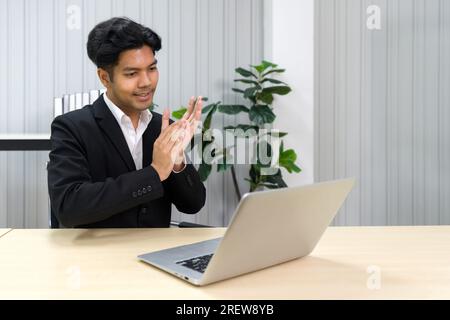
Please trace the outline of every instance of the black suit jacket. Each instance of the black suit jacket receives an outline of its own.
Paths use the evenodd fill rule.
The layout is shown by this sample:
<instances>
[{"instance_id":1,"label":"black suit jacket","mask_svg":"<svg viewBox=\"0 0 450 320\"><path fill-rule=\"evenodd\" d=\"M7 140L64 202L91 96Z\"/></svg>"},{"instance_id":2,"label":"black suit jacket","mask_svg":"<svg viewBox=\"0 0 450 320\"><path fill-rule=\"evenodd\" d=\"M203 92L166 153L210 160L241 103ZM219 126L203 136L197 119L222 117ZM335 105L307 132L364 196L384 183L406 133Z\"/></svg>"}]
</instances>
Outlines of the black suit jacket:
<instances>
[{"instance_id":1,"label":"black suit jacket","mask_svg":"<svg viewBox=\"0 0 450 320\"><path fill-rule=\"evenodd\" d=\"M161 182L157 173L151 165L152 159L153 145L160 133L162 118L160 114L152 112L153 117L143 136L143 169L137 171L125 139L118 123L104 101L102 95L93 104L55 118L51 127L51 149L48 167L48 185L52 211L64 227L99 228L168 227L171 219L171 203L175 205L179 211L190 214L196 213L204 206L206 194L204 187L195 168L190 164L180 173L172 173L167 180Z\"/></svg>"}]
</instances>

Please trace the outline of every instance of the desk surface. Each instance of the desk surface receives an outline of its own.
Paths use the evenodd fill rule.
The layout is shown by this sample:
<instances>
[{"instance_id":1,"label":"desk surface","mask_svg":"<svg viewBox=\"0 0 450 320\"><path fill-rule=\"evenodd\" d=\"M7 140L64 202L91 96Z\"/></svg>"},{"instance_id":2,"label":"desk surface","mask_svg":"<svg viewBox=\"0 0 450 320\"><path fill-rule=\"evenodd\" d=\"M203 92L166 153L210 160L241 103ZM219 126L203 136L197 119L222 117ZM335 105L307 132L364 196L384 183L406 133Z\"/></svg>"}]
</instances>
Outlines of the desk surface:
<instances>
[{"instance_id":1,"label":"desk surface","mask_svg":"<svg viewBox=\"0 0 450 320\"><path fill-rule=\"evenodd\" d=\"M11 230L12 229L4 229L0 228L0 238Z\"/></svg>"},{"instance_id":2,"label":"desk surface","mask_svg":"<svg viewBox=\"0 0 450 320\"><path fill-rule=\"evenodd\" d=\"M170 229L38 230L13 230L0 239L0 299L228 299L432 299L450 299L450 227L437 227L373 227L329 228L310 256L256 272L202 287L196 287L155 268L138 261L136 256L145 252L221 236L225 229Z\"/></svg>"}]
</instances>

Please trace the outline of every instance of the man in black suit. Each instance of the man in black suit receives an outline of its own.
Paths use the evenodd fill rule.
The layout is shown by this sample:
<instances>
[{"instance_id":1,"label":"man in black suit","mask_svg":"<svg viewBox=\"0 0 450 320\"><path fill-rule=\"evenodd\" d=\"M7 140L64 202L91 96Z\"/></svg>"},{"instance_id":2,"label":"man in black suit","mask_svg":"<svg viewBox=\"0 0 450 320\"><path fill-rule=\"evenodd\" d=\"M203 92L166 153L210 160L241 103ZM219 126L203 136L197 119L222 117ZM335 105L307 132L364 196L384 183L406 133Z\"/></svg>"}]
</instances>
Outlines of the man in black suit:
<instances>
[{"instance_id":1,"label":"man in black suit","mask_svg":"<svg viewBox=\"0 0 450 320\"><path fill-rule=\"evenodd\" d=\"M52 211L64 227L99 228L168 227L170 223L172 202L182 213L195 214L205 205L205 189L195 168L186 162L184 150L189 143L201 117L202 99L191 97L186 115L179 122L169 123L170 112L167 108L162 116L149 110L159 78L155 54L161 47L161 39L154 31L126 18L113 18L97 25L89 34L87 45L88 56L96 65L99 79L108 90L92 104L58 117L52 122L51 133L52 148L48 168L48 185Z\"/></svg>"}]
</instances>

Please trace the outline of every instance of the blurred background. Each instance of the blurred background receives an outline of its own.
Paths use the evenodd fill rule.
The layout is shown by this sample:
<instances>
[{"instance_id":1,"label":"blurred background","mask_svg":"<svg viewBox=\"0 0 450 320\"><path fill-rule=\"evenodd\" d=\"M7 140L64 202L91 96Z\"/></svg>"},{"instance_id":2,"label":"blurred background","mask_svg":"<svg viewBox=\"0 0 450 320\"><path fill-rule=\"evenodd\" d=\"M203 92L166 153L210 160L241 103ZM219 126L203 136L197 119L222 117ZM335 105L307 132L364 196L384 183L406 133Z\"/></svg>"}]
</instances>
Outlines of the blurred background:
<instances>
[{"instance_id":1,"label":"blurred background","mask_svg":"<svg viewBox=\"0 0 450 320\"><path fill-rule=\"evenodd\" d=\"M292 94L277 98L273 105L277 118L274 127L289 133L285 142L297 152L301 174L283 173L289 186L356 176L357 184L333 223L337 225L427 225L450 224L450 0L140 0L0 0L0 138L6 140L13 134L48 134L54 114L54 98L103 88L86 53L87 34L96 24L114 16L126 16L155 30L162 38L163 49L157 54L160 78L155 100L158 112L168 106L175 110L185 104L191 95L205 95L211 100L237 104L242 98L231 91L236 68L260 63L264 58L287 70L280 79L291 85ZM49 212L46 173L47 151L0 151L0 227L21 228L47 228ZM227 225L238 203L229 172L215 173L206 182L208 198L204 209L194 217L183 215L174 210L173 219L218 226ZM245 179L249 168L239 167L237 172L242 191L249 190ZM220 125L233 124L243 119L218 116L214 121Z\"/></svg>"}]
</instances>

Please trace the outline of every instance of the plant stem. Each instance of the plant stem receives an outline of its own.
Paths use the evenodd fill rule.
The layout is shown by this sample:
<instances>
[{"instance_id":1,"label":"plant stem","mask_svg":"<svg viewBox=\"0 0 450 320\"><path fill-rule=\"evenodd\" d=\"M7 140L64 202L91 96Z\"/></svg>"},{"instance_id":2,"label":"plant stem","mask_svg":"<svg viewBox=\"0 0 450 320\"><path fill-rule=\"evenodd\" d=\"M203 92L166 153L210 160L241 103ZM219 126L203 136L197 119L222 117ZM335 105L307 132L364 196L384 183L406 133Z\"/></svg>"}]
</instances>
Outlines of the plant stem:
<instances>
[{"instance_id":1,"label":"plant stem","mask_svg":"<svg viewBox=\"0 0 450 320\"><path fill-rule=\"evenodd\" d=\"M238 198L238 201L240 201L242 197L241 194L237 181L236 174L234 166L231 166L231 170L233 182L236 194Z\"/></svg>"}]
</instances>

